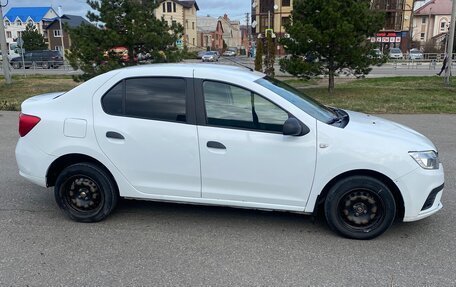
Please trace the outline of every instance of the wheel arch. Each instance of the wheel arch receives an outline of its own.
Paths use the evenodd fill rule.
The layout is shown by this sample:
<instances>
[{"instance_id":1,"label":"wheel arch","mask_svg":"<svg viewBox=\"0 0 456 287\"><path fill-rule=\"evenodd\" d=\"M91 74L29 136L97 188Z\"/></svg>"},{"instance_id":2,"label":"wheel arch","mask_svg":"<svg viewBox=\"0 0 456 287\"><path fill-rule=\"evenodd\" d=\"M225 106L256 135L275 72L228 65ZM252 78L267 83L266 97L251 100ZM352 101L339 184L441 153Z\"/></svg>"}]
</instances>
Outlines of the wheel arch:
<instances>
[{"instance_id":1,"label":"wheel arch","mask_svg":"<svg viewBox=\"0 0 456 287\"><path fill-rule=\"evenodd\" d=\"M336 183L345 178L353 176L369 176L381 181L388 186L392 193L394 197L396 204L396 218L402 220L404 216L405 210L404 205L404 201L401 193L397 185L387 176L379 172L371 170L360 169L358 170L354 170L348 171L338 175L332 179L325 185L317 199L314 209L314 213L323 210L323 205L325 201L327 195L329 191Z\"/></svg>"},{"instance_id":2,"label":"wheel arch","mask_svg":"<svg viewBox=\"0 0 456 287\"><path fill-rule=\"evenodd\" d=\"M46 186L50 187L54 186L56 182L58 176L62 170L71 165L84 162L91 163L106 171L113 181L118 191L118 185L113 175L109 169L102 163L98 160L90 156L76 153L69 154L63 155L58 158L52 162L47 171L46 176Z\"/></svg>"}]
</instances>

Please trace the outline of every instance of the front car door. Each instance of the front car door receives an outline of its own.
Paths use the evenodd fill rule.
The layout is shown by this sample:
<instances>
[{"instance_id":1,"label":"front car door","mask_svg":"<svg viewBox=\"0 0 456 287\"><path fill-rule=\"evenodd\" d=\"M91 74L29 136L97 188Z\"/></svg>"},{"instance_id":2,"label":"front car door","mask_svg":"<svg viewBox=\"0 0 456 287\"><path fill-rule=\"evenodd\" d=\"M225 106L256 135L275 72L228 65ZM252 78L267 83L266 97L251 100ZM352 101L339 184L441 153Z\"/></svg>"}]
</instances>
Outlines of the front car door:
<instances>
[{"instance_id":1,"label":"front car door","mask_svg":"<svg viewBox=\"0 0 456 287\"><path fill-rule=\"evenodd\" d=\"M144 197L170 199L177 197L201 197L200 166L196 124L192 123L193 105L188 102L193 100L193 86L192 73L188 72L188 77L155 77L151 76L141 77L134 77L116 76L101 88L94 97L94 124L97 140L101 149L105 154L139 193L135 197Z\"/></svg>"},{"instance_id":2,"label":"front car door","mask_svg":"<svg viewBox=\"0 0 456 287\"><path fill-rule=\"evenodd\" d=\"M254 207L303 211L312 186L316 161L316 141L315 120L310 120L306 123L311 131L308 135L300 136L283 136L282 129L284 122L293 115L283 108L253 90L228 82L223 82L207 79L195 72L195 85L197 85L197 104L201 105L199 114L204 113L203 118L198 120L198 129L201 163L202 189L202 197L213 200L224 200L226 204ZM255 87L255 83L250 83L249 88Z\"/></svg>"}]
</instances>

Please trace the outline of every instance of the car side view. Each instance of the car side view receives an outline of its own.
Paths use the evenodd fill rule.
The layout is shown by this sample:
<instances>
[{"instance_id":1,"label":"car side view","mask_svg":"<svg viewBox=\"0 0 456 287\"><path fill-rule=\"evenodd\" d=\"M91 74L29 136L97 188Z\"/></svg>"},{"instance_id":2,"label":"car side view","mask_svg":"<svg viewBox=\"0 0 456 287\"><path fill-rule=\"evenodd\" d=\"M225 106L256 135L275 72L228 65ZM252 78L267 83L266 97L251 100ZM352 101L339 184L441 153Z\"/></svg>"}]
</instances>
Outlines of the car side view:
<instances>
[{"instance_id":1,"label":"car side view","mask_svg":"<svg viewBox=\"0 0 456 287\"><path fill-rule=\"evenodd\" d=\"M435 146L426 137L404 126L375 116L324 106L284 83L257 72L230 66L197 64L164 64L133 67L112 71L94 78L65 93L53 93L32 97L23 103L19 123L19 140L15 151L20 175L42 187L53 187L57 204L71 219L82 222L95 222L104 219L113 211L119 198L136 199L284 211L307 214L323 211L330 228L345 237L357 239L373 239L387 230L396 218L402 221L414 221L430 216L442 208L441 199L444 182L444 172Z\"/></svg>"}]
</instances>

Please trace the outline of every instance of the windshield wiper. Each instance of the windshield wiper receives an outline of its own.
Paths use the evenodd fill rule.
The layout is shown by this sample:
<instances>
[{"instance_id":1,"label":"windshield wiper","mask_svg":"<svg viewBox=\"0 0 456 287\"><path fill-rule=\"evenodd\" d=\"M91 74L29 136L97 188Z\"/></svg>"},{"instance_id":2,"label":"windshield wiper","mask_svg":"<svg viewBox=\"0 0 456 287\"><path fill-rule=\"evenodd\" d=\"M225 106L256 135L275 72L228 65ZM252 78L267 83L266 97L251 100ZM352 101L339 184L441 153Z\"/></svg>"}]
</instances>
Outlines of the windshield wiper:
<instances>
[{"instance_id":1,"label":"windshield wiper","mask_svg":"<svg viewBox=\"0 0 456 287\"><path fill-rule=\"evenodd\" d=\"M348 118L348 114L346 113L342 113L340 109L339 109L328 107L329 108L334 112L335 115L336 116L327 122L328 124L341 123L344 119Z\"/></svg>"}]
</instances>

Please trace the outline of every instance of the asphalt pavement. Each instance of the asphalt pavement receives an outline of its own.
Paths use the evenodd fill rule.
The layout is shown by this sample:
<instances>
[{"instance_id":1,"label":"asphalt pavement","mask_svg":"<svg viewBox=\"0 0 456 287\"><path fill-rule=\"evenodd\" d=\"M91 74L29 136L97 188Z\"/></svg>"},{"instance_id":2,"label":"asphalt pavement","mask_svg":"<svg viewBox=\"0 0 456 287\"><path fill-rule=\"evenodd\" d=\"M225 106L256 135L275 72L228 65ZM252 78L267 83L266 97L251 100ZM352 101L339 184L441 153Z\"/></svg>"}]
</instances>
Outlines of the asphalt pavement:
<instances>
[{"instance_id":1,"label":"asphalt pavement","mask_svg":"<svg viewBox=\"0 0 456 287\"><path fill-rule=\"evenodd\" d=\"M311 217L286 213L122 200L114 213L103 222L91 224L76 223L67 219L55 204L52 189L41 188L18 176L14 150L17 139L17 112L0 112L0 286L456 286L456 224L456 184L456 115L385 115L385 117L407 125L425 134L438 146L441 159L447 171L442 210L429 218L414 223L395 223L391 229L378 238L370 241L358 241L341 238L330 231L322 218L313 223Z\"/></svg>"}]
</instances>

